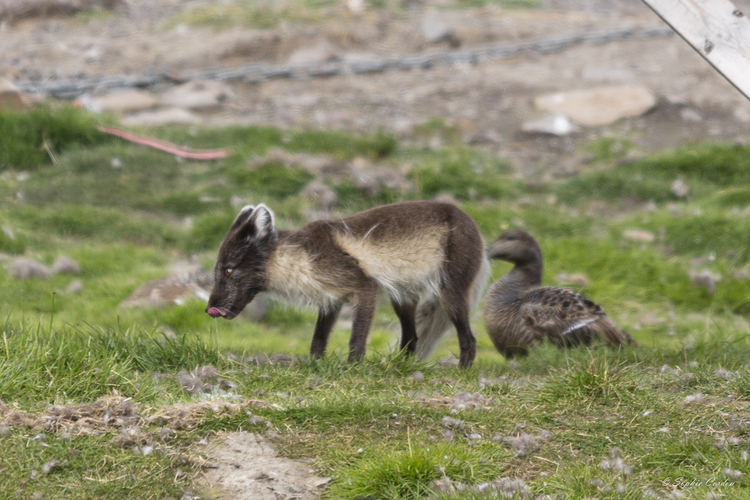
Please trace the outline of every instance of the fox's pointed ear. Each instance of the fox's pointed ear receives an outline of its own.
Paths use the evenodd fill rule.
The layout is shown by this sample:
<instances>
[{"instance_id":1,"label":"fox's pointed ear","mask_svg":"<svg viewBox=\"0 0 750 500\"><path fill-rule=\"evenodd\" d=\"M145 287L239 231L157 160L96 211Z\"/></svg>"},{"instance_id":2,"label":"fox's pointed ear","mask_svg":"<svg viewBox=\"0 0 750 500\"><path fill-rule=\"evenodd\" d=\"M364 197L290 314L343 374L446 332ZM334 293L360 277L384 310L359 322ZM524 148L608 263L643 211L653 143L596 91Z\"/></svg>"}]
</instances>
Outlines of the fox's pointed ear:
<instances>
[{"instance_id":1,"label":"fox's pointed ear","mask_svg":"<svg viewBox=\"0 0 750 500\"><path fill-rule=\"evenodd\" d=\"M273 212L264 204L260 204L256 207L249 205L243 208L233 223L232 228L240 239L249 241L253 239L258 239L263 238L275 231Z\"/></svg>"},{"instance_id":2,"label":"fox's pointed ear","mask_svg":"<svg viewBox=\"0 0 750 500\"><path fill-rule=\"evenodd\" d=\"M273 212L268 207L261 203L253 211L248 221L255 225L255 235L257 238L261 238L275 231L274 216Z\"/></svg>"},{"instance_id":3,"label":"fox's pointed ear","mask_svg":"<svg viewBox=\"0 0 750 500\"><path fill-rule=\"evenodd\" d=\"M235 219L230 229L231 230L236 229L246 223L251 215L255 208L253 205L245 205L241 210Z\"/></svg>"}]
</instances>

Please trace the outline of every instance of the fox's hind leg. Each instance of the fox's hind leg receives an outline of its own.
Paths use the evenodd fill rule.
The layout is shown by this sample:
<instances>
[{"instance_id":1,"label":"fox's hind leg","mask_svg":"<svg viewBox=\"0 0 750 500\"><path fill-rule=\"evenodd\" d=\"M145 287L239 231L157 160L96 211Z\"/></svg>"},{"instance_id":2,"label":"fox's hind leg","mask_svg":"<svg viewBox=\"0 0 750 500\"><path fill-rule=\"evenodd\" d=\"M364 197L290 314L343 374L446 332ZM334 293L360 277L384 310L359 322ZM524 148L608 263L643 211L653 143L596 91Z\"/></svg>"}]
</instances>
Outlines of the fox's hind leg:
<instances>
[{"instance_id":1,"label":"fox's hind leg","mask_svg":"<svg viewBox=\"0 0 750 500\"><path fill-rule=\"evenodd\" d=\"M392 299L391 302L397 316L398 316L402 330L400 349L405 351L408 355L414 354L416 348L417 342L416 324L415 320L418 300L410 299L402 304Z\"/></svg>"},{"instance_id":2,"label":"fox's hind leg","mask_svg":"<svg viewBox=\"0 0 750 500\"><path fill-rule=\"evenodd\" d=\"M352 299L353 303L353 321L352 332L349 345L350 349L348 359L349 362L357 361L363 358L366 351L366 346L367 340L373 319L376 307L378 286L374 281L370 281L362 286L360 290L356 292Z\"/></svg>"},{"instance_id":3,"label":"fox's hind leg","mask_svg":"<svg viewBox=\"0 0 750 500\"><path fill-rule=\"evenodd\" d=\"M329 337L341 309L340 303L328 308L320 308L312 340L310 355L314 359L319 359L324 355Z\"/></svg>"},{"instance_id":4,"label":"fox's hind leg","mask_svg":"<svg viewBox=\"0 0 750 500\"><path fill-rule=\"evenodd\" d=\"M444 274L443 282L441 286L441 304L448 317L456 328L460 349L459 366L463 368L469 368L473 363L476 353L476 340L470 328L471 296L475 281L482 278L482 266L484 255L484 247L478 231L468 231L467 227L459 226L448 244L447 261L443 269ZM459 238L461 230L466 230L463 239Z\"/></svg>"},{"instance_id":5,"label":"fox's hind leg","mask_svg":"<svg viewBox=\"0 0 750 500\"><path fill-rule=\"evenodd\" d=\"M448 317L456 328L459 344L460 351L459 364L460 368L468 368L472 365L476 355L476 340L470 328L469 315L470 310L467 296L455 293L450 293L445 295L443 304Z\"/></svg>"}]
</instances>

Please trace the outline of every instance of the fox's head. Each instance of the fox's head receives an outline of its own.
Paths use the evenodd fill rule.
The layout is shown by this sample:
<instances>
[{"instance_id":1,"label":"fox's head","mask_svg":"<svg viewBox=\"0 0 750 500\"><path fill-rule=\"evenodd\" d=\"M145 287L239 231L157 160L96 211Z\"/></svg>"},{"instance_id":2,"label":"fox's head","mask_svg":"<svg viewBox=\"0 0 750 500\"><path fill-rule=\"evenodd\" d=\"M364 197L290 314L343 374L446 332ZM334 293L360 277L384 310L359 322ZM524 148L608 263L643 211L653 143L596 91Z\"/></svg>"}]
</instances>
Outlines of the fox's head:
<instances>
[{"instance_id":1,"label":"fox's head","mask_svg":"<svg viewBox=\"0 0 750 500\"><path fill-rule=\"evenodd\" d=\"M270 253L278 239L273 213L265 205L261 204L256 207L248 205L242 209L230 228L220 247L214 271L215 283L205 311L212 317L222 317L229 319L235 318L252 299L267 286L267 266Z\"/></svg>"}]
</instances>

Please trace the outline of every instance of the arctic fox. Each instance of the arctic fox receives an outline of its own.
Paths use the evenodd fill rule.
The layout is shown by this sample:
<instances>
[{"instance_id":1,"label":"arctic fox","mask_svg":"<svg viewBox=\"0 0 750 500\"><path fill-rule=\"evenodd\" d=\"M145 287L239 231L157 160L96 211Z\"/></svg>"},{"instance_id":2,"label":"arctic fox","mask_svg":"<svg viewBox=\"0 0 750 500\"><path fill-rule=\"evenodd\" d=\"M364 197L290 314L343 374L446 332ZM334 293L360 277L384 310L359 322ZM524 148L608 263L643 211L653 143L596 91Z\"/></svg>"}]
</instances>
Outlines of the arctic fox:
<instances>
[{"instance_id":1,"label":"arctic fox","mask_svg":"<svg viewBox=\"0 0 750 500\"><path fill-rule=\"evenodd\" d=\"M216 280L205 311L213 317L235 318L259 292L266 292L299 305L318 307L319 313L310 350L313 359L323 356L332 329L343 304L348 301L353 305L353 325L349 345L349 362L359 360L365 354L367 339L375 311L378 291L383 290L388 294L402 327L400 348L423 359L432 352L451 323L455 326L459 339L461 367L470 367L476 355L476 341L470 329L469 318L471 308L480 301L485 290L490 269L482 236L474 220L454 205L430 201L414 201L381 206L340 219L315 221L295 231L276 230L273 212L263 204L245 206L236 218L220 246L214 272Z\"/></svg>"}]
</instances>

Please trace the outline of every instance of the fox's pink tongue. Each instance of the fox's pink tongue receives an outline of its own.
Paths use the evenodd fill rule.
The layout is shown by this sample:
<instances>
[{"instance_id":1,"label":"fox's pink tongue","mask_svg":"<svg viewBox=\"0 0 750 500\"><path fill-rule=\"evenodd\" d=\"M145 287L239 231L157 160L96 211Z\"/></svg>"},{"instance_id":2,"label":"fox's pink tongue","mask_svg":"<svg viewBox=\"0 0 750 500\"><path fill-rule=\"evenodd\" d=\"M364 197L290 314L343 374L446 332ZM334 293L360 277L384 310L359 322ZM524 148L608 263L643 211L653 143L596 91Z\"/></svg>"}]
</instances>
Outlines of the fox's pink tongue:
<instances>
[{"instance_id":1,"label":"fox's pink tongue","mask_svg":"<svg viewBox=\"0 0 750 500\"><path fill-rule=\"evenodd\" d=\"M210 316L215 318L220 316L222 317L226 316L227 313L216 307L211 307L207 312Z\"/></svg>"}]
</instances>

